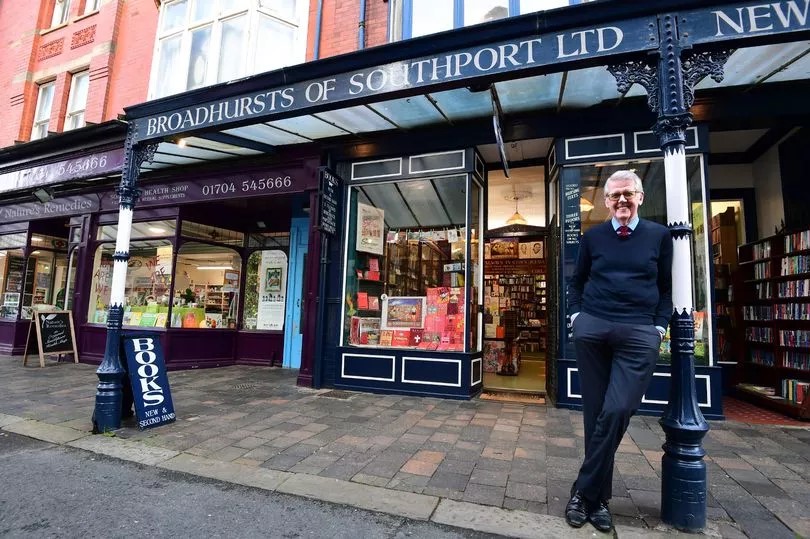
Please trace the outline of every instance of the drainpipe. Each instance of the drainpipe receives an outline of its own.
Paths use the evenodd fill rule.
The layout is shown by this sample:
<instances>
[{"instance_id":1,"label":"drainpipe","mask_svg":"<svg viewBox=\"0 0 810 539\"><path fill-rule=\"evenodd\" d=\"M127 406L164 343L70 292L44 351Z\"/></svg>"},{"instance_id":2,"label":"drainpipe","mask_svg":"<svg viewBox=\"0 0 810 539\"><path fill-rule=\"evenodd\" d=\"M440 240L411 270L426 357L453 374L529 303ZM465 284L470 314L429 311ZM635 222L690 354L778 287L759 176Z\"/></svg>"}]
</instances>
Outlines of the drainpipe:
<instances>
[{"instance_id":1,"label":"drainpipe","mask_svg":"<svg viewBox=\"0 0 810 539\"><path fill-rule=\"evenodd\" d=\"M365 37L366 15L366 0L360 0L360 10L358 26L359 27L358 34L358 50L361 50L365 48L366 36Z\"/></svg>"},{"instance_id":2,"label":"drainpipe","mask_svg":"<svg viewBox=\"0 0 810 539\"><path fill-rule=\"evenodd\" d=\"M314 40L313 55L313 60L318 60L320 57L321 26L322 22L323 6L323 0L318 0L316 16L316 23Z\"/></svg>"}]
</instances>

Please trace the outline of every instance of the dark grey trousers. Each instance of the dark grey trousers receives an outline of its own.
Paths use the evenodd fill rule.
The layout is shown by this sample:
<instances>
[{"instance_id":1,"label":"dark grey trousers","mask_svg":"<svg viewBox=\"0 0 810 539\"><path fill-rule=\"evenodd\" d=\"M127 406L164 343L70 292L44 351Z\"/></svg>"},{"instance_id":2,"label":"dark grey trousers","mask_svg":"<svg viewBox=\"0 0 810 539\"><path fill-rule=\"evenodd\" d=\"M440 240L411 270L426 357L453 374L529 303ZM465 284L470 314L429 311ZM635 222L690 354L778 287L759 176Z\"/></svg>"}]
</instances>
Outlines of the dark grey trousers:
<instances>
[{"instance_id":1,"label":"dark grey trousers","mask_svg":"<svg viewBox=\"0 0 810 539\"><path fill-rule=\"evenodd\" d=\"M585 458L579 472L575 486L588 501L609 500L612 495L612 483L615 453L633 415L637 410L648 387L659 356L660 335L654 325L640 325L615 322L603 319L581 312L573 322L573 336L577 357L577 364L583 402L583 415L585 439Z\"/></svg>"}]
</instances>

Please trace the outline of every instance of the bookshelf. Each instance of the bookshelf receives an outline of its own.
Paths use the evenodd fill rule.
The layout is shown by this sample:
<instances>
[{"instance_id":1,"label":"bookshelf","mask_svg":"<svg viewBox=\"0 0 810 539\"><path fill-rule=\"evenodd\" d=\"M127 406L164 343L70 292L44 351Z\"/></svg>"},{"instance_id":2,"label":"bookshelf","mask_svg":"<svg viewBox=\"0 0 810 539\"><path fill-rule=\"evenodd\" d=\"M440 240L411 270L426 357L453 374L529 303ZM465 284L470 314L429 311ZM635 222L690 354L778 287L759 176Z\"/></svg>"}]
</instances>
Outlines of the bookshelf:
<instances>
[{"instance_id":1,"label":"bookshelf","mask_svg":"<svg viewBox=\"0 0 810 539\"><path fill-rule=\"evenodd\" d=\"M732 277L735 273L738 261L737 244L737 230L735 209L730 207L725 211L713 216L711 220L711 248L714 267L714 326L716 331L717 351L718 361L734 363L734 343L736 339L736 331L738 324L734 314ZM726 374L734 378L733 373L729 370Z\"/></svg>"},{"instance_id":2,"label":"bookshelf","mask_svg":"<svg viewBox=\"0 0 810 539\"><path fill-rule=\"evenodd\" d=\"M738 250L739 286L737 314L742 326L739 350L746 350L741 374L744 381L736 386L738 395L757 404L800 419L810 419L810 401L808 397L810 382L810 229L780 234L741 246Z\"/></svg>"}]
</instances>

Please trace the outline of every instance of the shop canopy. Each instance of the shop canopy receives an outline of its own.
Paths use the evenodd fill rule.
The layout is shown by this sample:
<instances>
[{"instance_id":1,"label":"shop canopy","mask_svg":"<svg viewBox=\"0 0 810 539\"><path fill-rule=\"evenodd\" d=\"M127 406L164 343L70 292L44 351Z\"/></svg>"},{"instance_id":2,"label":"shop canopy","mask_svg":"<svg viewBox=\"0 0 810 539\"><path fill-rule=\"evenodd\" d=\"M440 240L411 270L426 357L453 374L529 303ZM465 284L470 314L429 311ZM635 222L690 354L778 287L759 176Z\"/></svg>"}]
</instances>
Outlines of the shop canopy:
<instances>
[{"instance_id":1,"label":"shop canopy","mask_svg":"<svg viewBox=\"0 0 810 539\"><path fill-rule=\"evenodd\" d=\"M545 156L549 141L539 139L560 134L540 128L516 129L511 120L556 118L565 123L578 122L588 111L612 109L632 99L642 111L646 92L637 84L621 95L607 65L654 58L659 45L659 24L665 24L667 13L677 20L683 46L695 50L731 50L722 83L707 77L696 84L696 90L724 96L724 106L745 108L746 99L777 88L775 107L790 108L795 115L808 115L807 98L786 104L784 89L789 84L801 96L810 77L810 0L798 0L769 3L678 1L645 2L610 0L540 12L368 49L192 91L127 108L127 118L134 128L134 143L159 143L153 162L142 165L142 172L264 154L281 154L291 148L314 143L332 145L365 143L384 134L433 133L442 130L476 125L477 145L496 141L492 123L501 123L507 143L507 159L520 161ZM498 161L494 144L485 151L488 161ZM697 120L709 119L711 112L696 110ZM655 119L644 109L648 126Z\"/></svg>"}]
</instances>

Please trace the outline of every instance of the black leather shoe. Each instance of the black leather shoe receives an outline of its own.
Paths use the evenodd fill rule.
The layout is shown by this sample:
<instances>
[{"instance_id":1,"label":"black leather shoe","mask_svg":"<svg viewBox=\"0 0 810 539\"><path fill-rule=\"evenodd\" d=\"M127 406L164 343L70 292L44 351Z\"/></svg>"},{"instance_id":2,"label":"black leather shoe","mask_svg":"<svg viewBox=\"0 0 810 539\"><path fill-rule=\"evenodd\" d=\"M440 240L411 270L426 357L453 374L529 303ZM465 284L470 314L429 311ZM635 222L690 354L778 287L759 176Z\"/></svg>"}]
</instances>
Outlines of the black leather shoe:
<instances>
[{"instance_id":1,"label":"black leather shoe","mask_svg":"<svg viewBox=\"0 0 810 539\"><path fill-rule=\"evenodd\" d=\"M589 513L588 518L595 528L602 532L607 532L611 530L613 525L612 522L612 516L610 512L606 501L601 501L593 507Z\"/></svg>"},{"instance_id":2,"label":"black leather shoe","mask_svg":"<svg viewBox=\"0 0 810 539\"><path fill-rule=\"evenodd\" d=\"M572 496L566 506L565 513L566 522L571 526L575 528L581 528L588 520L588 514L587 505L585 500L580 492L576 491Z\"/></svg>"}]
</instances>

